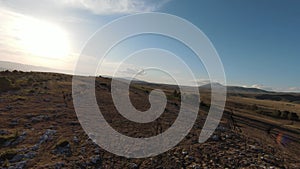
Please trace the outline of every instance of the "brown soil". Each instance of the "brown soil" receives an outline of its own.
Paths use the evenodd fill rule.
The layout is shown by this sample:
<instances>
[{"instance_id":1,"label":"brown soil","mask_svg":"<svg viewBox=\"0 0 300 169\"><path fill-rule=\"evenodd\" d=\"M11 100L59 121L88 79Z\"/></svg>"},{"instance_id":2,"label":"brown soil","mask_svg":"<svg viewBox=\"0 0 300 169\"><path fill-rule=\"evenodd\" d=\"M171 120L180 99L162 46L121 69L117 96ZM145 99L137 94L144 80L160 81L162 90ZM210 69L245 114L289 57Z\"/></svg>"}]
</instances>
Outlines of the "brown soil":
<instances>
[{"instance_id":1,"label":"brown soil","mask_svg":"<svg viewBox=\"0 0 300 169\"><path fill-rule=\"evenodd\" d=\"M75 112L72 101L72 76L50 73L1 72L0 77L8 78L14 89L7 88L0 93L0 167L5 168L128 168L263 168L300 168L299 121L271 117L260 113L260 108L271 110L277 110L275 103L282 104L280 110L295 111L297 114L299 103L279 102L268 100L257 100L252 96L246 97L229 95L222 121L217 129L208 141L202 144L197 142L209 107L209 91L202 91L201 96L203 103L200 109L196 123L190 133L174 148L164 153L154 157L139 159L131 159L117 156L104 150L93 142L82 129ZM130 90L130 97L133 104L138 110L146 111L149 107L148 94L152 89L157 88L164 90L169 99L164 113L155 121L145 124L136 123L129 121L119 114L112 102L110 91L110 78L97 77L96 82L96 94L99 107L105 118L113 128L126 135L133 137L150 137L164 131L170 127L176 118L180 107L180 101L178 97L173 97L174 86L141 84L132 84Z\"/></svg>"}]
</instances>

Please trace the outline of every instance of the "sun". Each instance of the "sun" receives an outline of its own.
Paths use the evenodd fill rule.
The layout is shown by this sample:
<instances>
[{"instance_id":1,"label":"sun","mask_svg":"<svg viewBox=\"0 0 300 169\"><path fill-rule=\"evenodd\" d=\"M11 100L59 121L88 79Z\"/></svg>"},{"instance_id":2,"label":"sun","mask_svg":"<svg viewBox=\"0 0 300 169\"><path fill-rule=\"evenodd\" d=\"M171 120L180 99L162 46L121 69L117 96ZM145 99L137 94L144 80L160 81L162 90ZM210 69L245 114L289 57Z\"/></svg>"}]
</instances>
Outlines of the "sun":
<instances>
[{"instance_id":1,"label":"sun","mask_svg":"<svg viewBox=\"0 0 300 169\"><path fill-rule=\"evenodd\" d=\"M17 23L19 28L18 33L18 37L21 43L21 47L28 53L33 56L41 57L51 59L62 59L68 56L70 48L69 41L67 34L64 30L57 25L51 23L30 18L31 19L25 19L21 20Z\"/></svg>"}]
</instances>

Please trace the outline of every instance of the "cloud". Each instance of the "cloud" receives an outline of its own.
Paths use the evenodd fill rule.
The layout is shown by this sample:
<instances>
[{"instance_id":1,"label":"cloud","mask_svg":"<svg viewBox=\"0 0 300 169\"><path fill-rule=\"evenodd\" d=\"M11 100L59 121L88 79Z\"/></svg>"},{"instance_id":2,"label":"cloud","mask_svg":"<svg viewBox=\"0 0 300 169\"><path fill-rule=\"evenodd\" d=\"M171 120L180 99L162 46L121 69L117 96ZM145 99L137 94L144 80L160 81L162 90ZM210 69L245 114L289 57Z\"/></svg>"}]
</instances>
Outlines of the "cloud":
<instances>
[{"instance_id":1,"label":"cloud","mask_svg":"<svg viewBox=\"0 0 300 169\"><path fill-rule=\"evenodd\" d=\"M205 78L201 79L197 79L196 82L199 86L205 85L211 83L210 79L206 79Z\"/></svg>"},{"instance_id":2,"label":"cloud","mask_svg":"<svg viewBox=\"0 0 300 169\"><path fill-rule=\"evenodd\" d=\"M120 77L131 77L135 76L140 77L146 75L146 71L143 68L133 64L125 63L119 64L121 63L115 62L111 62L104 59L104 60L99 68L97 73L102 75L106 75Z\"/></svg>"},{"instance_id":3,"label":"cloud","mask_svg":"<svg viewBox=\"0 0 300 169\"><path fill-rule=\"evenodd\" d=\"M292 92L300 92L300 87L290 87L288 88L281 91Z\"/></svg>"},{"instance_id":4,"label":"cloud","mask_svg":"<svg viewBox=\"0 0 300 169\"><path fill-rule=\"evenodd\" d=\"M300 93L300 87L277 87L279 88L274 88L274 91L283 92L291 92Z\"/></svg>"},{"instance_id":5,"label":"cloud","mask_svg":"<svg viewBox=\"0 0 300 169\"><path fill-rule=\"evenodd\" d=\"M35 17L40 16L44 18L58 19L61 18L70 17L66 19L73 21L79 21L73 18L78 18L85 19L84 17L82 18L82 11L86 11L92 14L101 15L129 14L132 14L142 12L149 12L156 11L166 4L172 0L37 0L26 0L28 1L20 0L0 0L0 7L9 9L20 13L32 15Z\"/></svg>"},{"instance_id":6,"label":"cloud","mask_svg":"<svg viewBox=\"0 0 300 169\"><path fill-rule=\"evenodd\" d=\"M295 92L299 93L300 91L300 87L271 87L260 84L249 85L245 85L237 84L232 86L239 86L247 88L255 88L269 91L280 92Z\"/></svg>"},{"instance_id":7,"label":"cloud","mask_svg":"<svg viewBox=\"0 0 300 169\"><path fill-rule=\"evenodd\" d=\"M130 77L135 76L142 76L146 74L145 70L141 68L135 67L137 68L130 68L135 65L131 65L133 66L128 67L124 70L121 70L120 73L122 74Z\"/></svg>"},{"instance_id":8,"label":"cloud","mask_svg":"<svg viewBox=\"0 0 300 169\"><path fill-rule=\"evenodd\" d=\"M0 5L11 7L18 10L33 11L39 13L55 11L55 13L60 13L63 11L68 11L81 10L88 11L94 14L99 15L127 14L137 13L142 12L150 12L159 10L160 8L171 0L41 0L37 1L33 0L29 0L25 1L21 0L12 0L8 1L0 0ZM41 11L41 8L46 9Z\"/></svg>"},{"instance_id":9,"label":"cloud","mask_svg":"<svg viewBox=\"0 0 300 169\"><path fill-rule=\"evenodd\" d=\"M101 0L97 1L93 0L59 0L59 2L63 4L65 7L69 7L90 11L95 14L105 15L116 14L125 14L143 12L148 12L155 11L162 7L165 4L171 0Z\"/></svg>"},{"instance_id":10,"label":"cloud","mask_svg":"<svg viewBox=\"0 0 300 169\"><path fill-rule=\"evenodd\" d=\"M259 84L255 84L251 86L252 88L263 89L265 87L263 85Z\"/></svg>"},{"instance_id":11,"label":"cloud","mask_svg":"<svg viewBox=\"0 0 300 169\"><path fill-rule=\"evenodd\" d=\"M14 25L15 21L19 18L23 18L25 17L16 13L5 10L4 10L0 8L0 18L1 22L0 27L0 35L1 39L0 44L0 48L1 60L11 61L16 60L20 60L18 61L23 62L23 58L21 58L21 56L26 54L19 44L19 40L17 35L18 31L18 28Z\"/></svg>"},{"instance_id":12,"label":"cloud","mask_svg":"<svg viewBox=\"0 0 300 169\"><path fill-rule=\"evenodd\" d=\"M300 91L300 87L292 87L288 88L289 90L294 91Z\"/></svg>"},{"instance_id":13,"label":"cloud","mask_svg":"<svg viewBox=\"0 0 300 169\"><path fill-rule=\"evenodd\" d=\"M273 88L266 86L265 86L261 84L255 84L251 86L251 88L255 88L263 90L271 91L275 90Z\"/></svg>"}]
</instances>

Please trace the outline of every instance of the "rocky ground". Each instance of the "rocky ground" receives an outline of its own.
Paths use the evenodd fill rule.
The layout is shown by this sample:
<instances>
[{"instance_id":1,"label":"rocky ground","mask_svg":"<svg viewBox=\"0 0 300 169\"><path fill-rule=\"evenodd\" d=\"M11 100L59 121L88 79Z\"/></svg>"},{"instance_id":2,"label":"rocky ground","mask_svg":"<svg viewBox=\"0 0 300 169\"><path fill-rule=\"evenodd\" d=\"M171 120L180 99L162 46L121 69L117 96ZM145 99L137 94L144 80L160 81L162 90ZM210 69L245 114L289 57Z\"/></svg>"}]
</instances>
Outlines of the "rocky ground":
<instances>
[{"instance_id":1,"label":"rocky ground","mask_svg":"<svg viewBox=\"0 0 300 169\"><path fill-rule=\"evenodd\" d=\"M299 151L299 144L291 141L278 140L277 136L246 125L239 125L233 126L229 118L224 116L218 128L207 142L201 144L197 142L206 115L205 108L201 109L197 120L189 135L173 149L154 157L139 159L131 159L117 156L104 150L93 142L84 132L77 118L72 104L71 87L72 76L44 73L1 72L1 76L8 79L5 90L1 91L0 100L0 167L5 168L133 168L155 168L159 169L168 168L285 168L300 168ZM97 78L96 83L98 104L108 122L117 130L129 136L136 137L149 137L167 129L177 116L180 101L174 98L168 101L166 112L157 121L144 125L136 124L127 121L119 115L112 104L109 85L110 80L105 78ZM131 88L131 100L138 109L147 110L149 103L142 98L147 98L148 91L138 88Z\"/></svg>"}]
</instances>

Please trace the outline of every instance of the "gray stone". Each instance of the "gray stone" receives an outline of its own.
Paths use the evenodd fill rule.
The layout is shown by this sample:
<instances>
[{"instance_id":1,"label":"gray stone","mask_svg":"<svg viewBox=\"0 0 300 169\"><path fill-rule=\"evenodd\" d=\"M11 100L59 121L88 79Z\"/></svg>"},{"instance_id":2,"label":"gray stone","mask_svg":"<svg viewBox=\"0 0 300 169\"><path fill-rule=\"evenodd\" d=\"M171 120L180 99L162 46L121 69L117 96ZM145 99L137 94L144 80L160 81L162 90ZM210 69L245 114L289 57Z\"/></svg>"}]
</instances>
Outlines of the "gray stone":
<instances>
[{"instance_id":1,"label":"gray stone","mask_svg":"<svg viewBox=\"0 0 300 169\"><path fill-rule=\"evenodd\" d=\"M41 144L48 141L51 137L52 136L56 133L56 130L47 129L45 133L44 132L43 136L40 137L39 145L40 144Z\"/></svg>"},{"instance_id":2,"label":"gray stone","mask_svg":"<svg viewBox=\"0 0 300 169\"><path fill-rule=\"evenodd\" d=\"M182 155L185 155L183 156L188 155L188 152L183 150L182 153Z\"/></svg>"},{"instance_id":3,"label":"gray stone","mask_svg":"<svg viewBox=\"0 0 300 169\"><path fill-rule=\"evenodd\" d=\"M9 111L13 109L13 107L9 105L7 105L6 108L7 111Z\"/></svg>"},{"instance_id":4,"label":"gray stone","mask_svg":"<svg viewBox=\"0 0 300 169\"><path fill-rule=\"evenodd\" d=\"M29 152L25 154L18 154L14 156L11 160L8 161L12 163L23 161L21 160L25 159L31 159L35 157L36 155L36 153L34 152Z\"/></svg>"},{"instance_id":5,"label":"gray stone","mask_svg":"<svg viewBox=\"0 0 300 169\"><path fill-rule=\"evenodd\" d=\"M32 117L30 121L32 122L30 123L36 123L44 121L49 120L49 117L46 115L38 115L40 116Z\"/></svg>"},{"instance_id":6,"label":"gray stone","mask_svg":"<svg viewBox=\"0 0 300 169\"><path fill-rule=\"evenodd\" d=\"M100 152L100 149L97 147L94 152L97 154L101 153Z\"/></svg>"},{"instance_id":7,"label":"gray stone","mask_svg":"<svg viewBox=\"0 0 300 169\"><path fill-rule=\"evenodd\" d=\"M28 133L24 132L22 134L17 137L17 139L12 142L11 145L15 146L16 145L20 143L25 140L27 134Z\"/></svg>"},{"instance_id":8,"label":"gray stone","mask_svg":"<svg viewBox=\"0 0 300 169\"><path fill-rule=\"evenodd\" d=\"M62 162L59 162L55 164L55 169L60 169L64 167L66 165Z\"/></svg>"},{"instance_id":9,"label":"gray stone","mask_svg":"<svg viewBox=\"0 0 300 169\"><path fill-rule=\"evenodd\" d=\"M8 168L9 169L24 169L26 166L27 161L19 161L21 162L16 163Z\"/></svg>"},{"instance_id":10,"label":"gray stone","mask_svg":"<svg viewBox=\"0 0 300 169\"><path fill-rule=\"evenodd\" d=\"M67 142L65 142L61 144L56 146L56 148L53 152L53 153L62 155L71 156L72 154L71 148L69 142L65 141Z\"/></svg>"},{"instance_id":11,"label":"gray stone","mask_svg":"<svg viewBox=\"0 0 300 169\"><path fill-rule=\"evenodd\" d=\"M227 129L226 128L222 126L218 126L216 129L216 130L221 131L226 131Z\"/></svg>"},{"instance_id":12,"label":"gray stone","mask_svg":"<svg viewBox=\"0 0 300 169\"><path fill-rule=\"evenodd\" d=\"M193 167L191 168L196 169L200 169L201 168L199 164L195 164L191 166Z\"/></svg>"},{"instance_id":13,"label":"gray stone","mask_svg":"<svg viewBox=\"0 0 300 169\"><path fill-rule=\"evenodd\" d=\"M16 155L10 160L8 161L11 163L20 162L24 157L24 155L22 154L18 154Z\"/></svg>"},{"instance_id":14,"label":"gray stone","mask_svg":"<svg viewBox=\"0 0 300 169\"><path fill-rule=\"evenodd\" d=\"M73 142L77 144L79 143L79 139L75 136L74 135Z\"/></svg>"},{"instance_id":15,"label":"gray stone","mask_svg":"<svg viewBox=\"0 0 300 169\"><path fill-rule=\"evenodd\" d=\"M81 148L80 150L81 154L85 154L86 152L86 148L85 147L81 147Z\"/></svg>"},{"instance_id":16,"label":"gray stone","mask_svg":"<svg viewBox=\"0 0 300 169\"><path fill-rule=\"evenodd\" d=\"M0 135L7 135L8 133L8 131L4 130L0 130Z\"/></svg>"},{"instance_id":17,"label":"gray stone","mask_svg":"<svg viewBox=\"0 0 300 169\"><path fill-rule=\"evenodd\" d=\"M130 163L128 166L129 169L138 169L138 165L134 163Z\"/></svg>"},{"instance_id":18,"label":"gray stone","mask_svg":"<svg viewBox=\"0 0 300 169\"><path fill-rule=\"evenodd\" d=\"M220 139L221 138L217 135L213 135L212 138L213 141L219 141Z\"/></svg>"},{"instance_id":19,"label":"gray stone","mask_svg":"<svg viewBox=\"0 0 300 169\"><path fill-rule=\"evenodd\" d=\"M19 120L17 119L13 119L10 123L9 125L12 126L17 126L19 124Z\"/></svg>"},{"instance_id":20,"label":"gray stone","mask_svg":"<svg viewBox=\"0 0 300 169\"><path fill-rule=\"evenodd\" d=\"M91 158L91 163L96 164L100 164L102 161L99 155L97 155L92 157Z\"/></svg>"},{"instance_id":21,"label":"gray stone","mask_svg":"<svg viewBox=\"0 0 300 169\"><path fill-rule=\"evenodd\" d=\"M36 144L31 148L33 151L37 151L39 148L39 144Z\"/></svg>"},{"instance_id":22,"label":"gray stone","mask_svg":"<svg viewBox=\"0 0 300 169\"><path fill-rule=\"evenodd\" d=\"M24 153L24 157L28 159L31 159L35 157L36 155L36 153L34 152L29 152L25 154Z\"/></svg>"}]
</instances>

